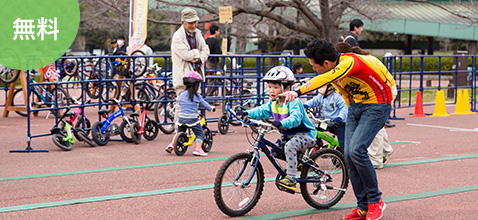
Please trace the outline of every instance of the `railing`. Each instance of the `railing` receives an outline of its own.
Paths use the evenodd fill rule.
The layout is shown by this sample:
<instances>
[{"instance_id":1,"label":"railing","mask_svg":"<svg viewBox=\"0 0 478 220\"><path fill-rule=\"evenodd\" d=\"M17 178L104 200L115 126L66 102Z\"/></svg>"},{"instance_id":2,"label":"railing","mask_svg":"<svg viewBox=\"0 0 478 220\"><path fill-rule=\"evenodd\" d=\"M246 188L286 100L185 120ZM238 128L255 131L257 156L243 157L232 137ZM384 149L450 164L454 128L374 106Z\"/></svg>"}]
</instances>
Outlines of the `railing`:
<instances>
[{"instance_id":1,"label":"railing","mask_svg":"<svg viewBox=\"0 0 478 220\"><path fill-rule=\"evenodd\" d=\"M392 56L383 58L383 62L394 76L398 89L398 94L393 105L393 114L392 118L396 118L395 109L414 106L413 97L415 91L430 91L448 89L455 94L458 89L471 89L471 97L472 111L476 111L476 78L477 56L447 55L449 56ZM249 99L254 99L259 106L269 99L265 91L267 87L261 80L265 73L273 66L280 65L279 59L286 59L289 66L298 58L304 58L304 56L284 55L268 55L210 55L217 58L218 63L214 63L215 68L206 69L206 82L201 87L206 100L210 102L222 102L226 99L225 95L234 95L231 104L242 104ZM172 72L171 55L155 55L143 57L154 57L161 67L164 76L153 78L137 78L133 75L129 78L112 78L108 74L104 78L101 73L97 79L87 79L85 72L89 60L97 59L99 63L103 60L120 57L132 59L133 68L135 68L134 60L144 56L88 56L66 57L64 58L79 60L78 77L68 81L61 81L50 83L28 83L29 93L31 88L38 85L51 85L65 87L81 97L79 104L70 107L93 108L101 109L112 105L99 99L88 102L85 92L86 84L93 82L101 83L105 82L128 82L132 87L132 97L136 97L135 83L147 80L159 80L165 83L172 78L168 77ZM471 75L470 84L457 86L460 74L468 74L468 70L450 70L444 69L443 57L452 57L458 64L460 58L472 59L471 66L475 72ZM31 109L27 107L28 119L28 148L30 148L30 139L50 135L49 133L37 134L30 134L30 112L45 111L53 110L57 112L67 107L56 104L48 108ZM424 59L435 59L438 64L436 69L424 68ZM296 74L297 79L315 77L316 73ZM161 100L152 100L153 103L162 102L171 102L175 100L166 98ZM100 65L95 71L103 72L105 67ZM409 60L410 65L406 70L404 60ZM208 118L208 121L216 121L218 118ZM418 66L411 65L416 61L420 62ZM205 96L208 89L214 92ZM428 106L434 103L423 103ZM452 103L456 103L455 96ZM134 100L130 104L137 104ZM309 98L315 95L310 93ZM255 62L252 66L249 62ZM58 123L58 117L54 122Z\"/></svg>"}]
</instances>

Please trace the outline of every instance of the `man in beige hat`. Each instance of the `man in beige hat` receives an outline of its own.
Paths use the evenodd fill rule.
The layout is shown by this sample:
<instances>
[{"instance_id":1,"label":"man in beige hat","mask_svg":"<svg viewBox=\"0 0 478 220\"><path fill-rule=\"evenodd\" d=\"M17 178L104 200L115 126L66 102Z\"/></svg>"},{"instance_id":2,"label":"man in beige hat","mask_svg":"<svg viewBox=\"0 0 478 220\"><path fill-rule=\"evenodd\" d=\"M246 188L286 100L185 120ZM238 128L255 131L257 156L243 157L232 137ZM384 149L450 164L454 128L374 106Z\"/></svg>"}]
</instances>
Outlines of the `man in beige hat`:
<instances>
[{"instance_id":1,"label":"man in beige hat","mask_svg":"<svg viewBox=\"0 0 478 220\"><path fill-rule=\"evenodd\" d=\"M173 84L178 98L179 94L185 90L185 87L183 83L183 76L187 73L193 71L199 72L204 80L205 73L204 66L209 55L210 51L199 29L197 30L199 18L196 11L190 8L184 8L181 13L181 22L182 26L173 34L171 49L172 59ZM177 117L179 114L179 105L177 105L175 113L175 122L177 121Z\"/></svg>"}]
</instances>

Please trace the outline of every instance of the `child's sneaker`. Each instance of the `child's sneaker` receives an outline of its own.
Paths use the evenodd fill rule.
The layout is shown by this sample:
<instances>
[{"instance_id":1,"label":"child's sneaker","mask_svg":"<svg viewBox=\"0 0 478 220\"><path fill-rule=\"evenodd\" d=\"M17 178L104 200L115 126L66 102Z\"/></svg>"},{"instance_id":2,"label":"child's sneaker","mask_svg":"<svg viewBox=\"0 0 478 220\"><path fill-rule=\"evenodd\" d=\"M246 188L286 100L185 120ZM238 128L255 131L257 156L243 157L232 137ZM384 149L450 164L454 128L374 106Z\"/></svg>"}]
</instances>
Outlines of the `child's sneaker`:
<instances>
[{"instance_id":1,"label":"child's sneaker","mask_svg":"<svg viewBox=\"0 0 478 220\"><path fill-rule=\"evenodd\" d=\"M378 203L370 204L368 206L368 210L366 218L366 220L376 220L381 219L383 215L383 211L385 210L386 206L386 205L381 198L379 202Z\"/></svg>"},{"instance_id":2,"label":"child's sneaker","mask_svg":"<svg viewBox=\"0 0 478 220\"><path fill-rule=\"evenodd\" d=\"M200 156L208 156L208 154L201 149L201 150L194 149L193 154L193 155Z\"/></svg>"},{"instance_id":3,"label":"child's sneaker","mask_svg":"<svg viewBox=\"0 0 478 220\"><path fill-rule=\"evenodd\" d=\"M287 189L291 190L296 191L296 184L297 182L295 178L291 177L286 177L284 178L279 181L279 185Z\"/></svg>"},{"instance_id":4,"label":"child's sneaker","mask_svg":"<svg viewBox=\"0 0 478 220\"><path fill-rule=\"evenodd\" d=\"M344 216L343 215L343 220L356 220L365 219L367 214L367 211L358 209L359 208L355 208L352 212Z\"/></svg>"},{"instance_id":5,"label":"child's sneaker","mask_svg":"<svg viewBox=\"0 0 478 220\"><path fill-rule=\"evenodd\" d=\"M168 145L165 150L167 153L171 153L173 151L174 147L172 143Z\"/></svg>"}]
</instances>

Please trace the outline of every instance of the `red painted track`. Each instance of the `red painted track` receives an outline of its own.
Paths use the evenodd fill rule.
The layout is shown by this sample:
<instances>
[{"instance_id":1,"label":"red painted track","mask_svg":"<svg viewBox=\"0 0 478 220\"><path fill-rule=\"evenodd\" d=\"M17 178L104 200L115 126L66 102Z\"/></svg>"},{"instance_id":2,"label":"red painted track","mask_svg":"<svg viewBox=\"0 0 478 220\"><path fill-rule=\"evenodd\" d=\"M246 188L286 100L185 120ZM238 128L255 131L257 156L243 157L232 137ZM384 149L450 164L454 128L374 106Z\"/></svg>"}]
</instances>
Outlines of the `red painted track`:
<instances>
[{"instance_id":1,"label":"red painted track","mask_svg":"<svg viewBox=\"0 0 478 220\"><path fill-rule=\"evenodd\" d=\"M170 165L133 169L17 180L0 181L1 196L0 201L0 208L22 205L70 200L92 197L204 185L213 183L216 173L224 160L207 162ZM204 159L193 156L191 150L181 157L165 153L164 148L173 136L161 134L156 140L149 142L143 140L140 145L129 144L121 142L110 142L107 146L92 148L83 143L75 144L70 152L62 151L53 144L50 136L32 139L33 149L48 149L50 153L9 153L10 149L26 149L26 119L11 112L10 118L0 118L0 167L0 178L19 176L160 163ZM0 213L0 219L49 219L53 218L86 219L220 219L228 218L215 205L212 187L206 189L97 202ZM393 144L395 152L386 163L391 165L401 162L478 154L478 133L474 131L452 131L442 127L450 127L473 130L478 127L478 114L468 115L453 115L446 117L411 118L412 108L397 110L397 116L406 119L393 121L398 127L387 129L390 141L411 141L415 143ZM379 185L384 198L470 186L478 184L475 168L478 164L478 159L474 157L470 159L462 159L439 162L387 167L378 171ZM476 219L476 213L478 190L389 203L383 219ZM259 203L247 216L257 216L296 210L310 209L300 195L291 195L278 191L272 182L267 182ZM217 134L214 138L214 145L208 158L226 157L245 150L248 146L243 127L230 127L237 132L224 135ZM40 116L32 120L32 134L46 133L53 125L53 119L45 119L46 113L41 111ZM348 208L327 212L295 217L296 218L338 219L352 209ZM355 202L350 185L349 190L338 205ZM277 174L267 161L263 160L266 177L272 177ZM93 110L87 112L93 122L97 119ZM217 130L217 123L208 123L211 130ZM433 113L433 106L425 107L425 113ZM443 128L417 126L412 124L439 126ZM455 111L453 106L447 106L448 113Z\"/></svg>"}]
</instances>

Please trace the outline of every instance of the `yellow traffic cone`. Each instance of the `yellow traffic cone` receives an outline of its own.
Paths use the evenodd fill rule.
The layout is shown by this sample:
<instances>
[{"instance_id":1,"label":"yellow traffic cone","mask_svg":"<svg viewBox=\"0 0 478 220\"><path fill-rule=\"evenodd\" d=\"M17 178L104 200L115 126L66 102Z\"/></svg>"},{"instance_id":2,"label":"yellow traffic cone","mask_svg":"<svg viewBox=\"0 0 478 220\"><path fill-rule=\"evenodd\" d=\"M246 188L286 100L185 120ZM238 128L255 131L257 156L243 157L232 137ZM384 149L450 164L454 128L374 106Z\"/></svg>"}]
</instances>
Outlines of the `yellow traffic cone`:
<instances>
[{"instance_id":1,"label":"yellow traffic cone","mask_svg":"<svg viewBox=\"0 0 478 220\"><path fill-rule=\"evenodd\" d=\"M465 115L466 114L473 114L475 113L471 111L470 103L469 98L468 90L466 88L463 92L463 99L462 97L463 102L462 109Z\"/></svg>"},{"instance_id":2,"label":"yellow traffic cone","mask_svg":"<svg viewBox=\"0 0 478 220\"><path fill-rule=\"evenodd\" d=\"M456 114L460 115L461 114L465 114L463 108L463 97L462 92L463 91L459 90L457 92L457 99L455 108L455 112L451 114Z\"/></svg>"},{"instance_id":3,"label":"yellow traffic cone","mask_svg":"<svg viewBox=\"0 0 478 220\"><path fill-rule=\"evenodd\" d=\"M430 116L435 117L440 117L449 116L446 111L445 101L444 92L443 90L438 90L436 96L435 109L433 115Z\"/></svg>"}]
</instances>

